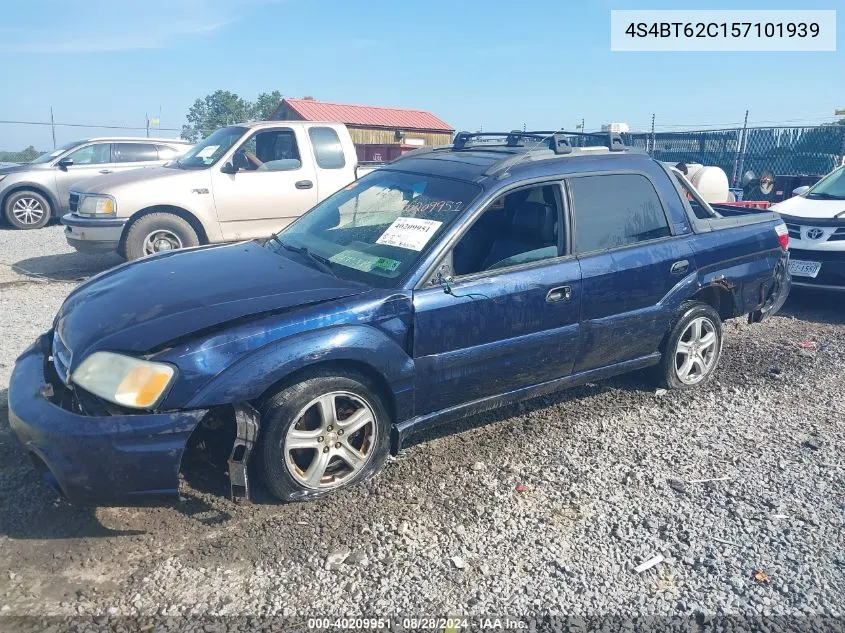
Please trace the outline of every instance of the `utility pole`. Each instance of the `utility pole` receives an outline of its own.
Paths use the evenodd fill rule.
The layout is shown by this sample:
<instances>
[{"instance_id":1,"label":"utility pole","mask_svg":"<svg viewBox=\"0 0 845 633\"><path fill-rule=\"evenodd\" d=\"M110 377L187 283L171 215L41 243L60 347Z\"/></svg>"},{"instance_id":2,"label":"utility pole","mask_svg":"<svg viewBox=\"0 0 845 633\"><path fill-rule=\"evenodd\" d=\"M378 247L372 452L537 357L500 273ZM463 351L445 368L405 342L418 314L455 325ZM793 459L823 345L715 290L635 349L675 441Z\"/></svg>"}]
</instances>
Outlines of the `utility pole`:
<instances>
[{"instance_id":1,"label":"utility pole","mask_svg":"<svg viewBox=\"0 0 845 633\"><path fill-rule=\"evenodd\" d=\"M740 135L734 165L734 172L732 180L733 187L737 185L738 180L741 176L742 170L744 166L745 148L747 141L747 127L749 111L746 109L744 123Z\"/></svg>"},{"instance_id":2,"label":"utility pole","mask_svg":"<svg viewBox=\"0 0 845 633\"><path fill-rule=\"evenodd\" d=\"M55 125L54 120L53 109L50 105L50 111L51 127L52 135L53 149L56 150L56 142Z\"/></svg>"},{"instance_id":3,"label":"utility pole","mask_svg":"<svg viewBox=\"0 0 845 633\"><path fill-rule=\"evenodd\" d=\"M656 143L655 134L655 113L653 113L651 123L651 152L648 153L653 153L655 149L655 141Z\"/></svg>"},{"instance_id":4,"label":"utility pole","mask_svg":"<svg viewBox=\"0 0 845 633\"><path fill-rule=\"evenodd\" d=\"M148 114L145 113L146 129L146 137L149 138L150 134L150 122Z\"/></svg>"}]
</instances>

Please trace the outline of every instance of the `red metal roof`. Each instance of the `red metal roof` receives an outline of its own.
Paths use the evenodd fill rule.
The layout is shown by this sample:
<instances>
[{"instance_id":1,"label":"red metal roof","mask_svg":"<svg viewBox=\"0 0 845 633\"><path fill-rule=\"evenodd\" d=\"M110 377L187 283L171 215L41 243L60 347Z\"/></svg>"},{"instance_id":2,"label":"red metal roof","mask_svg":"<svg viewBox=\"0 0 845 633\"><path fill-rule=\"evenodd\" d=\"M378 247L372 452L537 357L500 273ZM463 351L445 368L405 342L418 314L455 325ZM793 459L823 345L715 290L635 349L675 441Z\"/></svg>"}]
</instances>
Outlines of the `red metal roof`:
<instances>
[{"instance_id":1,"label":"red metal roof","mask_svg":"<svg viewBox=\"0 0 845 633\"><path fill-rule=\"evenodd\" d=\"M453 132L454 128L434 115L426 111L368 106L340 104L313 100L295 99L285 98L282 103L287 105L306 120L315 121L334 121L352 125L405 129L429 130L436 131Z\"/></svg>"}]
</instances>

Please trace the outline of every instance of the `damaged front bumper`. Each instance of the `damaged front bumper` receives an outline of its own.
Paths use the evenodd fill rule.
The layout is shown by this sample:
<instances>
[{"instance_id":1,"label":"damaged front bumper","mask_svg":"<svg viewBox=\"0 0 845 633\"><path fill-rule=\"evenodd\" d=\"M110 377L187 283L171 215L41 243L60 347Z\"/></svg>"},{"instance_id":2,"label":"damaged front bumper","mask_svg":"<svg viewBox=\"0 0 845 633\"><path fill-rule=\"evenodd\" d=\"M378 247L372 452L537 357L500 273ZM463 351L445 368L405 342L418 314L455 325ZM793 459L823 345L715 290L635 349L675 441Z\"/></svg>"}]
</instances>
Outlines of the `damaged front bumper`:
<instances>
[{"instance_id":1,"label":"damaged front bumper","mask_svg":"<svg viewBox=\"0 0 845 633\"><path fill-rule=\"evenodd\" d=\"M73 503L99 505L128 505L155 498L178 497L180 461L188 439L207 411L203 409L173 412L91 416L61 406L68 388L48 375L49 335L44 335L18 358L11 377L8 396L10 426L29 454L44 480Z\"/></svg>"}]
</instances>

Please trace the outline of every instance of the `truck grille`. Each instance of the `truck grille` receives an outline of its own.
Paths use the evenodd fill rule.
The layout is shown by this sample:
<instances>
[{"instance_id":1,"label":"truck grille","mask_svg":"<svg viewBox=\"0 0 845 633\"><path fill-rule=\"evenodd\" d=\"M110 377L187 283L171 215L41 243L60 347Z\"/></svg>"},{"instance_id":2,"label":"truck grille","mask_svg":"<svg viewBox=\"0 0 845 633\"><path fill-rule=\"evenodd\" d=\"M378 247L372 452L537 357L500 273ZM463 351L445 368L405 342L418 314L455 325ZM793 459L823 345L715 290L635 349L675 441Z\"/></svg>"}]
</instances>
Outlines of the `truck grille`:
<instances>
[{"instance_id":1,"label":"truck grille","mask_svg":"<svg viewBox=\"0 0 845 633\"><path fill-rule=\"evenodd\" d=\"M56 329L54 332L52 347L52 353L54 366L59 377L64 383L69 384L69 377L68 373L71 362L72 356L71 350L67 346Z\"/></svg>"},{"instance_id":2,"label":"truck grille","mask_svg":"<svg viewBox=\"0 0 845 633\"><path fill-rule=\"evenodd\" d=\"M829 237L829 241L838 241L845 240L845 227L839 228Z\"/></svg>"},{"instance_id":3,"label":"truck grille","mask_svg":"<svg viewBox=\"0 0 845 633\"><path fill-rule=\"evenodd\" d=\"M71 191L69 201L69 209L71 213L76 213L78 208L80 196L78 193L72 192Z\"/></svg>"},{"instance_id":4,"label":"truck grille","mask_svg":"<svg viewBox=\"0 0 845 633\"><path fill-rule=\"evenodd\" d=\"M786 223L787 228L790 239L800 239L800 225L788 223Z\"/></svg>"}]
</instances>

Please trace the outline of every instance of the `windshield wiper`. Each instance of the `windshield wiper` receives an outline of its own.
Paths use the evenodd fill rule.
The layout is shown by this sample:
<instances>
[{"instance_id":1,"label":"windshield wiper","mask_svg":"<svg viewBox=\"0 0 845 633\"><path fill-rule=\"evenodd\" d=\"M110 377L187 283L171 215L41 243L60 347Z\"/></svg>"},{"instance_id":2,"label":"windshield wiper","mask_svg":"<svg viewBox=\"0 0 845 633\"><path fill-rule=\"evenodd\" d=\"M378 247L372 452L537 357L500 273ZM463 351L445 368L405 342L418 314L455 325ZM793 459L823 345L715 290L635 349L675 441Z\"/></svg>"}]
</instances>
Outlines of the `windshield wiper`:
<instances>
[{"instance_id":1,"label":"windshield wiper","mask_svg":"<svg viewBox=\"0 0 845 633\"><path fill-rule=\"evenodd\" d=\"M835 200L841 200L845 199L845 197L827 193L821 192L813 192L807 194L807 197L816 198Z\"/></svg>"},{"instance_id":2,"label":"windshield wiper","mask_svg":"<svg viewBox=\"0 0 845 633\"><path fill-rule=\"evenodd\" d=\"M320 270L336 278L339 276L333 271L329 260L313 253L304 246L299 247L284 243L275 236L271 239L287 250L303 255L313 262Z\"/></svg>"}]
</instances>

